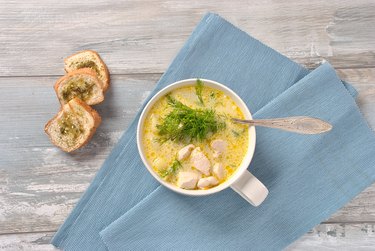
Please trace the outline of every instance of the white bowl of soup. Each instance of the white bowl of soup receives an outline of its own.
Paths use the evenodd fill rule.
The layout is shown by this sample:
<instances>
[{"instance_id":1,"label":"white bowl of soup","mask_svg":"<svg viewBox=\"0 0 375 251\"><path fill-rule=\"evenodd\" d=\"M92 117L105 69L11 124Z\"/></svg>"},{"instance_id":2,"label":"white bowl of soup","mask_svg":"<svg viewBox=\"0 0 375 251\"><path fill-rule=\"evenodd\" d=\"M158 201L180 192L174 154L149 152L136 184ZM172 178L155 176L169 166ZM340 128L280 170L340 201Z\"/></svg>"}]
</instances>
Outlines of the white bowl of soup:
<instances>
[{"instance_id":1,"label":"white bowl of soup","mask_svg":"<svg viewBox=\"0 0 375 251\"><path fill-rule=\"evenodd\" d=\"M256 141L256 127L233 123L230 118L252 119L251 113L246 105L238 95L226 86L215 81L204 79L186 79L174 83L159 91L146 105L139 119L137 130L137 141L139 153L144 164L153 177L166 187L180 194L195 196L209 195L230 187L253 205L258 206L266 198L268 191L266 187L247 170L254 153Z\"/></svg>"}]
</instances>

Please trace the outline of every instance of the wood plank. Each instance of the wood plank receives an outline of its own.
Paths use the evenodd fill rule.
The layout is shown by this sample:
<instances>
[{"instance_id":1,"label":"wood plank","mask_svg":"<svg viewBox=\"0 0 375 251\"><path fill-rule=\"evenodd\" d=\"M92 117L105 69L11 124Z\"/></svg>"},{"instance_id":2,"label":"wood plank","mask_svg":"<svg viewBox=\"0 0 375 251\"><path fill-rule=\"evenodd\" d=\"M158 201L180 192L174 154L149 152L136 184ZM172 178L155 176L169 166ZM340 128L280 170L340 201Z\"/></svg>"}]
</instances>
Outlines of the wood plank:
<instances>
[{"instance_id":1,"label":"wood plank","mask_svg":"<svg viewBox=\"0 0 375 251\"><path fill-rule=\"evenodd\" d=\"M361 224L322 224L317 226L285 249L286 251L299 250L314 251L318 249L321 250L373 250L375 243L375 223L363 223ZM54 232L43 232L41 233L24 233L16 234L0 235L0 250L12 250L47 251L58 250L49 244Z\"/></svg>"},{"instance_id":2,"label":"wood plank","mask_svg":"<svg viewBox=\"0 0 375 251\"><path fill-rule=\"evenodd\" d=\"M143 101L153 88L160 74L134 74L130 75L115 75L104 104L95 106L103 117L103 122L98 131L88 146L73 154L65 154L51 144L43 131L44 123L55 114L58 108L58 103L52 87L54 82L58 77L6 77L0 78L3 101L0 107L0 124L2 129L0 133L0 147L2 151L0 162L0 234L8 233L38 231L55 231L66 217L90 182L96 172L136 113ZM372 127L375 128L375 68L367 69L343 69L338 71L339 75L349 82L353 82L360 92L359 103L362 111ZM354 200L327 221L331 222L375 222L375 184L362 193Z\"/></svg>"},{"instance_id":3,"label":"wood plank","mask_svg":"<svg viewBox=\"0 0 375 251\"><path fill-rule=\"evenodd\" d=\"M357 103L361 111L371 127L375 131L375 68L369 68L367 69L347 69L337 70L337 74L339 75L341 79L345 80L352 84L357 90L359 94L357 99Z\"/></svg>"},{"instance_id":4,"label":"wood plank","mask_svg":"<svg viewBox=\"0 0 375 251\"><path fill-rule=\"evenodd\" d=\"M0 235L0 251L9 251L7 250L18 251L24 250L31 251L55 251L60 250L52 246L54 245L49 244L55 232L40 232L38 233L25 233L5 235Z\"/></svg>"},{"instance_id":5,"label":"wood plank","mask_svg":"<svg viewBox=\"0 0 375 251\"><path fill-rule=\"evenodd\" d=\"M115 76L107 93L105 103L95 106L102 117L102 123L88 146L72 154L67 154L52 145L43 130L45 123L57 112L59 105L52 86L57 77L13 78L0 78L0 82L4 99L0 108L1 117L0 146L2 150L0 162L0 233L55 230L61 224L86 188L100 166L127 127L142 103L154 86L160 75L145 74L147 75Z\"/></svg>"},{"instance_id":6,"label":"wood plank","mask_svg":"<svg viewBox=\"0 0 375 251\"><path fill-rule=\"evenodd\" d=\"M293 0L286 4L282 2L262 0L253 3L246 0L228 1L209 0L205 1L189 1L167 0L140 1L134 0L119 1L111 0L92 1L86 0L61 2L45 0L31 0L20 3L13 1L3 1L0 10L0 76L21 76L54 75L63 73L62 59L76 51L89 48L99 51L113 73L117 74L134 73L159 73L164 71L198 22L207 11L216 12L265 43L289 57L310 67L316 66L324 57L336 67L351 68L375 66L375 34L372 27L375 22L375 6L372 0L337 0L331 1L317 0L312 6L310 1Z\"/></svg>"},{"instance_id":7,"label":"wood plank","mask_svg":"<svg viewBox=\"0 0 375 251\"><path fill-rule=\"evenodd\" d=\"M375 244L375 224L371 223L365 223L361 224L322 224L317 226L310 231L287 248L286 251L299 250L309 251L322 250L354 250L359 251L370 250L374 250Z\"/></svg>"}]
</instances>

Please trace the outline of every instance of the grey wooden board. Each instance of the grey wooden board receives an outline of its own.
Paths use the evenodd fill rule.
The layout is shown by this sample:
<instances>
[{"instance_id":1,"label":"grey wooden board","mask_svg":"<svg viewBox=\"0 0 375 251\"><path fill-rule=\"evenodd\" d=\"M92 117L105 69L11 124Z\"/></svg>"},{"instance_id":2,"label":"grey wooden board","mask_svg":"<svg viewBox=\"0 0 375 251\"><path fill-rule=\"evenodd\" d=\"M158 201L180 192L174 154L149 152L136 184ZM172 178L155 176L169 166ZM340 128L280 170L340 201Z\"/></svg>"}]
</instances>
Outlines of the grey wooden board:
<instances>
[{"instance_id":1,"label":"grey wooden board","mask_svg":"<svg viewBox=\"0 0 375 251\"><path fill-rule=\"evenodd\" d=\"M52 145L43 131L44 124L57 112L59 105L52 87L58 76L44 77L6 77L0 78L3 97L0 109L0 146L1 150L0 170L0 234L20 232L43 231L54 231L63 221L86 188L100 166L131 121L144 100L155 86L160 74L134 74L130 75L113 75L111 87L107 93L105 102L95 107L103 117L103 121L92 141L84 148L72 154L67 154ZM359 103L363 112L370 122L371 126L375 127L375 69L365 68L352 70L342 69L338 71L339 75L349 82L353 82L359 91ZM358 222L375 221L375 185L366 190L344 208L334 215L328 222Z\"/></svg>"},{"instance_id":2,"label":"grey wooden board","mask_svg":"<svg viewBox=\"0 0 375 251\"><path fill-rule=\"evenodd\" d=\"M371 0L350 1L344 0L322 1L293 0L288 2L263 0L257 1L238 0L230 1L127 0L71 1L30 0L18 1L5 0L0 3L0 84L3 94L0 103L0 212L0 250L54 250L48 242L75 204L118 139L129 124L143 101L206 11L216 12L255 37L287 56L311 68L316 67L324 58L334 65L341 77L353 83L360 93L358 103L370 126L375 129L375 33L373 27L375 20L375 3ZM127 74L113 76L113 85L109 92L105 103L96 107L103 117L103 123L88 146L73 154L65 154L50 144L43 132L44 123L56 113L58 106L52 87L54 82L63 72L63 58L81 49L93 49L99 51L113 74ZM369 250L374 248L375 196L375 184L364 191L342 209L289 247L290 250L330 250L334 249L353 250Z\"/></svg>"},{"instance_id":3,"label":"grey wooden board","mask_svg":"<svg viewBox=\"0 0 375 251\"><path fill-rule=\"evenodd\" d=\"M335 67L354 68L375 66L375 34L372 27L375 22L375 5L373 0L336 0L332 1L318 0L312 4L308 1L293 0L288 2L263 0L255 1L240 0L234 1L219 1L215 0L197 1L162 0L146 1L133 0L69 1L29 0L21 2L15 1L2 1L0 13L0 76L51 75L63 73L62 59L76 51L89 48L100 52L112 73L148 73L163 72L172 59L206 11L216 12L270 46L291 58L312 67L326 57Z\"/></svg>"},{"instance_id":4,"label":"grey wooden board","mask_svg":"<svg viewBox=\"0 0 375 251\"><path fill-rule=\"evenodd\" d=\"M102 123L88 146L72 154L67 154L52 145L43 130L45 123L60 109L52 86L57 77L42 77L0 78L0 84L5 99L0 108L0 113L4 113L0 118L0 145L1 149L0 170L0 233L55 230L62 222L86 188L96 172L136 113L142 103L154 86L160 75L147 74L141 75L117 76L113 77L112 85L106 95L106 99L104 103L95 107L102 116Z\"/></svg>"},{"instance_id":5,"label":"grey wooden board","mask_svg":"<svg viewBox=\"0 0 375 251\"><path fill-rule=\"evenodd\" d=\"M291 251L298 250L313 251L320 250L324 251L341 249L339 250L346 250L367 251L374 250L375 244L375 224L326 224L320 225L314 228L284 250ZM49 243L55 232L40 232L38 233L25 233L4 235L0 235L0 251L11 250L16 251L20 250L37 251L51 251L58 250Z\"/></svg>"},{"instance_id":6,"label":"grey wooden board","mask_svg":"<svg viewBox=\"0 0 375 251\"><path fill-rule=\"evenodd\" d=\"M286 250L290 251L295 250L313 251L320 250L340 250L373 251L375 248L375 224L371 223L372 224L328 224L318 225L298 240L289 246Z\"/></svg>"}]
</instances>

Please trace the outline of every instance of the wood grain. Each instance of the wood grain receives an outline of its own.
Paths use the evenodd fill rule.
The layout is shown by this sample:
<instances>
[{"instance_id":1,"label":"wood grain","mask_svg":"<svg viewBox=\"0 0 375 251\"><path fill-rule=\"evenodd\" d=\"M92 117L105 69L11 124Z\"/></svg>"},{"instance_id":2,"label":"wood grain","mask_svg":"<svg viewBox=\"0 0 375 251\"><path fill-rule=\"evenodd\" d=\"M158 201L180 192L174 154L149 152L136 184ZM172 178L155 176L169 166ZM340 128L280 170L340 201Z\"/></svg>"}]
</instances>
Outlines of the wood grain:
<instances>
[{"instance_id":1,"label":"wood grain","mask_svg":"<svg viewBox=\"0 0 375 251\"><path fill-rule=\"evenodd\" d=\"M358 104L370 126L375 129L375 33L372 28L375 21L375 3L371 0L350 1L346 0L318 1L270 1L266 0L252 1L245 0L225 1L132 0L66 1L35 0L23 1L1 1L0 14L0 84L2 91L0 126L0 250L55 250L48 242L83 193L98 169L134 116L143 101L153 88L157 80L176 54L204 13L208 11L217 13L276 50L312 69L326 59L337 68L339 76L354 84L359 92ZM44 123L58 110L58 103L52 88L54 82L63 72L63 58L79 50L92 49L99 51L113 75L113 83L105 103L95 107L103 117L103 122L89 146L71 155L61 152L50 143L43 132ZM287 250L373 250L375 245L375 183L359 195L342 209L287 248Z\"/></svg>"},{"instance_id":2,"label":"wood grain","mask_svg":"<svg viewBox=\"0 0 375 251\"><path fill-rule=\"evenodd\" d=\"M62 2L46 0L31 0L20 3L16 1L3 1L1 5L0 18L0 76L26 76L63 74L63 58L79 50L92 49L99 51L112 73L118 74L133 73L162 73L206 11L218 13L245 31L289 57L310 67L314 67L326 58L337 68L375 67L375 34L372 27L375 22L375 3L371 0L350 1L352 0L314 1L313 5L308 1L291 0L287 2L262 0L254 2L246 0L228 1L209 0L205 1L190 1L168 0L151 1L125 0L120 1L110 0L91 1L87 0Z\"/></svg>"},{"instance_id":3,"label":"wood grain","mask_svg":"<svg viewBox=\"0 0 375 251\"><path fill-rule=\"evenodd\" d=\"M35 231L54 231L61 224L86 188L100 166L127 127L144 100L153 88L160 75L148 74L144 75L114 76L111 87L106 94L105 103L95 106L102 117L102 123L90 143L84 148L72 154L66 154L52 145L43 131L44 124L57 112L59 105L53 89L54 81L59 77L9 78L0 78L0 83L4 97L0 110L1 115L0 120L0 148L2 149L0 163L0 233Z\"/></svg>"},{"instance_id":4,"label":"wood grain","mask_svg":"<svg viewBox=\"0 0 375 251\"><path fill-rule=\"evenodd\" d=\"M0 124L2 129L0 133L0 146L3 156L0 160L0 223L0 234L21 232L44 231L55 231L66 217L88 185L98 169L134 116L143 101L154 87L160 74L133 74L129 75L115 75L110 89L106 96L105 102L95 107L103 117L103 122L96 134L88 146L72 154L65 154L51 144L43 131L43 125L57 112L59 105L52 87L58 76L50 77L20 77L0 78L0 86L2 86L3 100L0 110ZM360 90L359 103L362 111L369 120L371 126L375 129L375 69L366 69L351 70L343 69L338 72L345 80L355 83L355 87ZM331 222L358 222L375 221L375 184L362 193L354 200L327 221Z\"/></svg>"},{"instance_id":5,"label":"wood grain","mask_svg":"<svg viewBox=\"0 0 375 251\"><path fill-rule=\"evenodd\" d=\"M286 251L299 250L309 251L324 250L345 250L368 251L373 251L375 246L375 225L373 224L326 224L318 225L287 248Z\"/></svg>"},{"instance_id":6,"label":"wood grain","mask_svg":"<svg viewBox=\"0 0 375 251\"><path fill-rule=\"evenodd\" d=\"M318 246L320 250L324 251L329 250L352 250L365 251L374 250L375 242L375 224L323 224L314 228L298 240L285 249L285 250L289 251L297 250L316 251ZM55 232L42 232L40 233L25 233L5 235L0 235L0 251L10 250L15 251L19 250L38 251L53 251L58 250L49 243Z\"/></svg>"},{"instance_id":7,"label":"wood grain","mask_svg":"<svg viewBox=\"0 0 375 251\"><path fill-rule=\"evenodd\" d=\"M49 244L51 239L53 236L54 232L39 232L35 233L26 233L18 234L4 235L0 235L0 250L3 251L9 251L7 250L18 251L24 250L31 251L58 251L55 247Z\"/></svg>"}]
</instances>

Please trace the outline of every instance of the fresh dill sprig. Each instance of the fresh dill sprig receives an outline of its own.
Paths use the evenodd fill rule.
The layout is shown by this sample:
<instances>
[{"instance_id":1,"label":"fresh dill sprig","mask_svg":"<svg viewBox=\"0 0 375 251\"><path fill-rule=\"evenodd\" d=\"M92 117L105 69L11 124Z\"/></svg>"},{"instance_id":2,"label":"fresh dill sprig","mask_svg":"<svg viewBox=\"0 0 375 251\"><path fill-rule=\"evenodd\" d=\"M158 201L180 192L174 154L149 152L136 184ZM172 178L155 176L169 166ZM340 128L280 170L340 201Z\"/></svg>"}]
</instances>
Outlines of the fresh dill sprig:
<instances>
[{"instance_id":1,"label":"fresh dill sprig","mask_svg":"<svg viewBox=\"0 0 375 251\"><path fill-rule=\"evenodd\" d=\"M212 90L210 93L211 94L209 94L211 99L215 99L215 94Z\"/></svg>"},{"instance_id":2,"label":"fresh dill sprig","mask_svg":"<svg viewBox=\"0 0 375 251\"><path fill-rule=\"evenodd\" d=\"M235 137L239 137L240 135L240 133L232 129L233 130L231 130L233 134Z\"/></svg>"},{"instance_id":3,"label":"fresh dill sprig","mask_svg":"<svg viewBox=\"0 0 375 251\"><path fill-rule=\"evenodd\" d=\"M190 142L194 140L201 141L207 138L209 134L213 134L220 130L224 129L226 125L222 115L217 115L215 111L211 109L194 109L187 106L169 95L167 95L168 104L174 109L163 118L163 123L156 125L158 130L159 140L162 143L169 140L176 141Z\"/></svg>"},{"instance_id":4,"label":"fresh dill sprig","mask_svg":"<svg viewBox=\"0 0 375 251\"><path fill-rule=\"evenodd\" d=\"M203 102L202 94L204 86L203 80L202 82L200 79L198 79L196 80L196 84L195 88L196 94L201 104L204 105L204 100Z\"/></svg>"},{"instance_id":5,"label":"fresh dill sprig","mask_svg":"<svg viewBox=\"0 0 375 251\"><path fill-rule=\"evenodd\" d=\"M182 167L181 163L177 159L175 160L174 161L171 166L166 169L162 170L159 170L158 172L160 176L160 177L164 178L173 174L174 176L178 170L179 169Z\"/></svg>"},{"instance_id":6,"label":"fresh dill sprig","mask_svg":"<svg viewBox=\"0 0 375 251\"><path fill-rule=\"evenodd\" d=\"M245 128L244 127L241 131L237 131L233 129L231 130L234 136L237 137L238 137L245 132Z\"/></svg>"}]
</instances>

